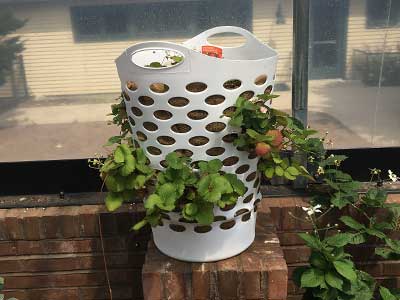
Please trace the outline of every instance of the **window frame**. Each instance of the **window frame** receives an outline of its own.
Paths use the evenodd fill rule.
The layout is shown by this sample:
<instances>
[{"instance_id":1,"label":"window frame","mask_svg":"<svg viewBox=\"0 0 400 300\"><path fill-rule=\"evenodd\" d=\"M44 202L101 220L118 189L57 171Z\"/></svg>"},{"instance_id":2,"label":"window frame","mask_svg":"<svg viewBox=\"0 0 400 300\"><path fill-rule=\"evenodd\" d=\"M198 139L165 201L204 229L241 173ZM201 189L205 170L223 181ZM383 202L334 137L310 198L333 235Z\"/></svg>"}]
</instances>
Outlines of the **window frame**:
<instances>
[{"instance_id":1,"label":"window frame","mask_svg":"<svg viewBox=\"0 0 400 300\"><path fill-rule=\"evenodd\" d=\"M87 159L66 159L64 160L34 161L6 162L0 163L0 196L11 195L36 194L78 193L89 192L101 192L101 181L96 171L88 167ZM308 70L308 43L309 31L309 14L310 0L294 0L293 5L293 44L292 103L293 115L298 118L306 124L307 120ZM356 180L368 180L369 175L366 171L366 167L374 167L385 170L393 168L392 162L397 161L400 154L400 147L391 147L389 148L371 148L337 149L327 152L335 154L344 154L350 158L343 163L344 170L352 174Z\"/></svg>"},{"instance_id":2,"label":"window frame","mask_svg":"<svg viewBox=\"0 0 400 300\"><path fill-rule=\"evenodd\" d=\"M227 25L226 18L221 19L217 16L218 10L210 9L211 1L196 0L186 2L172 1L148 3L126 3L95 5L73 5L69 7L69 11L74 40L77 43L102 42L136 39L153 39L180 38L189 38L200 32L216 26ZM165 6L176 4L170 9L189 10L189 13L182 13L189 22L193 19L197 20L192 29L188 30L189 26L183 25L181 30L174 29L163 32L155 30L158 26L145 27L148 22L154 24L153 20L158 20L162 26L165 21L160 17L165 10ZM225 6L233 11L225 15L230 18L234 12L243 18L233 18L240 21L234 23L228 21L229 25L233 25L243 27L252 32L253 5L253 1L243 0L236 0L242 9L232 9L231 0L225 0L216 3L216 5ZM126 32L118 34L112 33L108 33L106 30L105 14L113 9L127 15ZM85 11L89 14L92 9L93 15L98 14L100 34L85 34L80 29L80 21ZM153 5L152 11L161 15L151 15L146 18L137 18L144 9L148 9L148 5ZM134 25L128 20L141 20L140 24ZM149 27L154 30L148 31ZM203 19L207 16L208 20ZM215 21L209 22L211 20Z\"/></svg>"},{"instance_id":3,"label":"window frame","mask_svg":"<svg viewBox=\"0 0 400 300\"><path fill-rule=\"evenodd\" d=\"M400 2L397 2L393 0L382 0L378 1L374 0L366 0L365 4L366 26L367 29L374 29L391 28L395 28L400 27ZM383 14L386 15L387 13L387 6L388 2L392 4L391 16L389 17L389 24L385 24L387 23L387 18L385 18L381 20L372 20L373 16L373 12L374 14L377 6L373 6L377 4L379 8L383 8L384 10ZM393 24L390 22L391 18L392 20L393 6L396 6L397 4L397 9L398 9L396 18L397 18L396 22L397 23ZM380 6L378 5L385 1L386 8L382 5Z\"/></svg>"}]
</instances>

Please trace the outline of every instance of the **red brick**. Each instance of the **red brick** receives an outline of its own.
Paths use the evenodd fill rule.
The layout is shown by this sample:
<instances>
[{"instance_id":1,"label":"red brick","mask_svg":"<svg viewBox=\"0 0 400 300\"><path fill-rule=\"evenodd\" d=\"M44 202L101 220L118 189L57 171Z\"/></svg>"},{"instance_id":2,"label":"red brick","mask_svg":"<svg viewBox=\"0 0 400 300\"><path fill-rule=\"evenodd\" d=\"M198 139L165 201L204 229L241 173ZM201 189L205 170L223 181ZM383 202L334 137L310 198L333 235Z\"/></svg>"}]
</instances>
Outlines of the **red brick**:
<instances>
[{"instance_id":1,"label":"red brick","mask_svg":"<svg viewBox=\"0 0 400 300\"><path fill-rule=\"evenodd\" d=\"M9 240L9 233L8 233L5 221L5 217L6 215L7 209L0 209L0 241L7 240Z\"/></svg>"},{"instance_id":2,"label":"red brick","mask_svg":"<svg viewBox=\"0 0 400 300\"><path fill-rule=\"evenodd\" d=\"M81 296L80 300L109 300L110 298L110 293L108 287L104 286L105 287L87 287L79 288L80 298ZM112 291L113 299L121 299L132 300L134 296L133 288L129 287L114 286L113 288L112 286Z\"/></svg>"},{"instance_id":3,"label":"red brick","mask_svg":"<svg viewBox=\"0 0 400 300\"><path fill-rule=\"evenodd\" d=\"M37 209L30 209L27 213L22 220L24 233L24 236L26 240L39 240L44 237L44 229L41 224L41 212Z\"/></svg>"},{"instance_id":4,"label":"red brick","mask_svg":"<svg viewBox=\"0 0 400 300\"><path fill-rule=\"evenodd\" d=\"M202 300L206 300L210 299L211 277L211 270L212 264L206 263L192 263L192 291L193 299Z\"/></svg>"},{"instance_id":5,"label":"red brick","mask_svg":"<svg viewBox=\"0 0 400 300\"><path fill-rule=\"evenodd\" d=\"M162 281L161 277L164 270L161 268L161 264L158 262L152 262L150 261L145 264L142 271L142 284L143 288L144 300L163 300L163 290Z\"/></svg>"},{"instance_id":6,"label":"red brick","mask_svg":"<svg viewBox=\"0 0 400 300\"><path fill-rule=\"evenodd\" d=\"M245 253L239 257L243 269L243 273L242 277L243 283L242 285L244 292L245 299L262 299L264 294L261 283L262 277L261 272L261 268L262 264L260 256L255 254L249 253Z\"/></svg>"},{"instance_id":7,"label":"red brick","mask_svg":"<svg viewBox=\"0 0 400 300\"><path fill-rule=\"evenodd\" d=\"M357 263L357 267L361 270L365 272L366 272L372 276L377 277L382 276L383 272L383 266L381 262L364 262L360 263Z\"/></svg>"},{"instance_id":8,"label":"red brick","mask_svg":"<svg viewBox=\"0 0 400 300\"><path fill-rule=\"evenodd\" d=\"M15 241L9 241L7 242L0 242L0 256L8 256L15 255L17 254L17 250L16 243Z\"/></svg>"},{"instance_id":9,"label":"red brick","mask_svg":"<svg viewBox=\"0 0 400 300\"><path fill-rule=\"evenodd\" d=\"M74 299L79 299L79 296L78 289L74 288L70 288L66 289L65 288L63 289L37 289L27 291L28 296L29 294L29 299L51 300L55 300Z\"/></svg>"},{"instance_id":10,"label":"red brick","mask_svg":"<svg viewBox=\"0 0 400 300\"><path fill-rule=\"evenodd\" d=\"M300 238L298 232L278 232L277 234L281 245L284 246L303 245L305 244L303 239Z\"/></svg>"},{"instance_id":11,"label":"red brick","mask_svg":"<svg viewBox=\"0 0 400 300\"><path fill-rule=\"evenodd\" d=\"M298 263L302 263L307 262L309 257L311 253L311 249L306 246L284 246L286 247L281 247L283 248L284 256L288 264Z\"/></svg>"},{"instance_id":12,"label":"red brick","mask_svg":"<svg viewBox=\"0 0 400 300\"><path fill-rule=\"evenodd\" d=\"M187 264L183 262L174 260L170 260L169 262L165 264L164 271L162 275L162 281L164 293L166 298L172 300L176 300L187 299L187 295L186 290L187 286L185 282L185 269Z\"/></svg>"},{"instance_id":13,"label":"red brick","mask_svg":"<svg viewBox=\"0 0 400 300\"><path fill-rule=\"evenodd\" d=\"M239 287L238 264L236 258L237 257L233 257L228 259L217 262L217 275L218 279L217 280L219 295L222 300L229 299L235 299L239 298L239 291L240 285Z\"/></svg>"},{"instance_id":14,"label":"red brick","mask_svg":"<svg viewBox=\"0 0 400 300\"><path fill-rule=\"evenodd\" d=\"M10 240L20 240L24 239L24 235L23 228L22 219L19 217L17 217L16 212L12 209L8 209L6 213L5 219L4 223L9 236ZM22 210L18 210L19 213Z\"/></svg>"},{"instance_id":15,"label":"red brick","mask_svg":"<svg viewBox=\"0 0 400 300\"><path fill-rule=\"evenodd\" d=\"M384 261L386 262L382 263L383 271L381 275L386 276L396 276L400 277L400 261Z\"/></svg>"},{"instance_id":16,"label":"red brick","mask_svg":"<svg viewBox=\"0 0 400 300\"><path fill-rule=\"evenodd\" d=\"M287 291L288 271L285 260L281 259L282 260L278 260L267 262L266 266L268 270L268 300L275 300L286 299L287 295Z\"/></svg>"}]
</instances>

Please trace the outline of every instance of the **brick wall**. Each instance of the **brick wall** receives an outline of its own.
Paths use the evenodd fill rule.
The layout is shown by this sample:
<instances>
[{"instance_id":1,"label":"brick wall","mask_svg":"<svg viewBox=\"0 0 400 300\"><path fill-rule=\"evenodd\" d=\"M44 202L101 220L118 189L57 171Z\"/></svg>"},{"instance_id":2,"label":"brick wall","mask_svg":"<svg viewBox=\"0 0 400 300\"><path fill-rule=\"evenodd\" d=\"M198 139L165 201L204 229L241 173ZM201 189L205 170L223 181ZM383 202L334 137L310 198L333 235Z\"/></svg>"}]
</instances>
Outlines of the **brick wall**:
<instances>
[{"instance_id":1,"label":"brick wall","mask_svg":"<svg viewBox=\"0 0 400 300\"><path fill-rule=\"evenodd\" d=\"M116 214L109 214L104 212L103 205L18 209L0 209L0 273L6 280L5 291L6 297L16 297L20 300L54 300L69 299L90 300L110 299L106 281L98 216L100 217L104 248L114 300L131 299L142 299L141 276L141 270L144 260L144 256L149 238L149 231L145 231L138 234L129 233L129 229L140 216L141 207L126 207Z\"/></svg>"},{"instance_id":2,"label":"brick wall","mask_svg":"<svg viewBox=\"0 0 400 300\"><path fill-rule=\"evenodd\" d=\"M301 299L303 290L296 287L291 278L294 269L299 266L306 265L310 254L310 249L304 245L303 241L298 236L298 232L306 231L311 228L310 224L293 218L290 215L300 216L301 219L305 217L304 212L300 207L307 206L307 198L297 197L290 197L288 198L274 198L264 199L270 208L272 216L288 267L289 274L288 289L288 300L296 300ZM366 245L353 246L348 249L353 256L359 268L369 273L377 279L384 282L385 285L396 288L400 288L400 261L392 261L384 260L374 254L375 244L372 240ZM400 195L393 194L389 195L388 201L400 203ZM338 216L331 215L328 221L332 224L338 223ZM400 233L398 236L393 238L400 238Z\"/></svg>"},{"instance_id":3,"label":"brick wall","mask_svg":"<svg viewBox=\"0 0 400 300\"><path fill-rule=\"evenodd\" d=\"M0 275L6 279L6 297L16 297L20 300L59 300L64 299L93 300L110 299L106 280L100 235L99 216L104 240L104 248L113 294L113 300L134 300L143 299L142 284L142 268L150 235L149 229L136 234L129 232L129 228L143 215L143 205L125 206L116 214L105 213L103 205L77 206L21 209L0 209ZM301 299L301 290L297 289L289 277L295 268L306 263L310 252L296 233L309 229L308 224L292 218L289 214L299 215L303 212L301 206L306 205L305 199L298 197L289 198L265 198L262 204L268 206L285 256L289 272L288 292L290 300ZM400 261L383 261L374 255L374 244L370 244L350 249L359 266L379 279L386 281L387 286L400 287ZM400 195L390 195L390 201L400 201Z\"/></svg>"}]
</instances>

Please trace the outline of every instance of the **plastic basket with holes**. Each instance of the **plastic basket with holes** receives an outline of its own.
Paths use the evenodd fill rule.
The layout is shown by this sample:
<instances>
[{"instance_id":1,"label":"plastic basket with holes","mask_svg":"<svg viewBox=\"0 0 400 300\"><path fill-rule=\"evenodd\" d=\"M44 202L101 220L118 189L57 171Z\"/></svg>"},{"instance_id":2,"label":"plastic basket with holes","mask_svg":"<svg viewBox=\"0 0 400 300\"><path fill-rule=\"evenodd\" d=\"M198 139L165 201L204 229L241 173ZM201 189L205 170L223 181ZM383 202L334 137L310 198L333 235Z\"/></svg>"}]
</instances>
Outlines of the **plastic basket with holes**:
<instances>
[{"instance_id":1,"label":"plastic basket with holes","mask_svg":"<svg viewBox=\"0 0 400 300\"><path fill-rule=\"evenodd\" d=\"M160 169L164 167L165 156L174 150L190 157L193 162L218 158L224 163L223 171L236 174L246 184L247 190L246 194L238 200L235 206L222 209L215 207L216 220L210 227L184 222L177 213L166 214L162 225L153 228L154 241L157 247L166 254L178 259L192 261L212 261L226 258L238 254L251 245L255 236L256 205L261 199L257 169L258 158L236 148L232 143L237 129L228 125L229 118L223 115L232 110L239 95L250 100L253 95L272 92L277 60L277 52L261 42L248 31L238 27L224 26L210 29L181 44L166 42L146 42L137 44L129 48L118 57L116 62L131 126L134 137L149 157L153 168ZM245 43L237 47L222 47L222 58L208 56L201 53L202 46L210 45L208 38L219 33L234 33L245 37Z\"/></svg>"}]
</instances>

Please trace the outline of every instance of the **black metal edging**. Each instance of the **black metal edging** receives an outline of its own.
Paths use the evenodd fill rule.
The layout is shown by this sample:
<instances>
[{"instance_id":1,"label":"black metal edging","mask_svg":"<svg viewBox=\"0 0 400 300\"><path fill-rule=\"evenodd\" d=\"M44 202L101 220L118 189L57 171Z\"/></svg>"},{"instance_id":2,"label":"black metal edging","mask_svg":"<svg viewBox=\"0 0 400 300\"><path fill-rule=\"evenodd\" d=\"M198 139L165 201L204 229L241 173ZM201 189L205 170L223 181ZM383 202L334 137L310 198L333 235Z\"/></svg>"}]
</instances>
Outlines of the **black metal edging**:
<instances>
[{"instance_id":1,"label":"black metal edging","mask_svg":"<svg viewBox=\"0 0 400 300\"><path fill-rule=\"evenodd\" d=\"M293 61L292 72L292 116L298 119L306 126L308 121L307 114L308 116L308 68L309 46L309 22L310 0L297 0L293 2L293 56L292 63ZM298 178L293 184L293 188L303 188L306 186L306 182L305 178ZM297 154L297 160L301 162L306 167L306 156L303 154Z\"/></svg>"},{"instance_id":2,"label":"black metal edging","mask_svg":"<svg viewBox=\"0 0 400 300\"><path fill-rule=\"evenodd\" d=\"M308 96L308 68L309 46L309 18L310 0L297 0L293 2L293 44L292 87L292 115L301 121L305 125L307 124Z\"/></svg>"}]
</instances>

